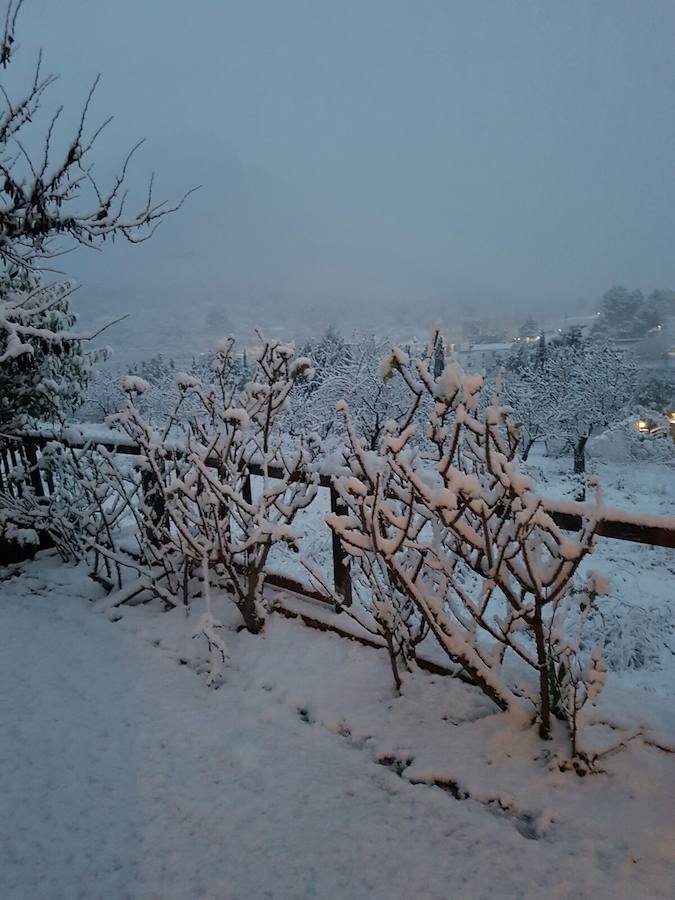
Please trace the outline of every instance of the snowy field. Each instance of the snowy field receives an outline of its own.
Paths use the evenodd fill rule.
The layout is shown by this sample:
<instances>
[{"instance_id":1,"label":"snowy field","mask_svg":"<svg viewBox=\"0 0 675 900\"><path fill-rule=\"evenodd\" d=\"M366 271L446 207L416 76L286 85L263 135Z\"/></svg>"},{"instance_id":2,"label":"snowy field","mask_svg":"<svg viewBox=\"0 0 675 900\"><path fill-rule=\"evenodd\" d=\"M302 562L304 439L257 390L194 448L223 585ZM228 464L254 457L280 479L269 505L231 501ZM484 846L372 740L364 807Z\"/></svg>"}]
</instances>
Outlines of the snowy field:
<instances>
[{"instance_id":1,"label":"snowy field","mask_svg":"<svg viewBox=\"0 0 675 900\"><path fill-rule=\"evenodd\" d=\"M556 764L568 752L562 733L546 746L459 681L418 672L394 695L385 654L273 615L263 638L236 631L237 620L225 598L214 597L215 612L227 622L228 659L221 688L209 691L205 683L205 646L192 636L199 610L162 613L156 604L115 610L82 569L65 566L50 555L2 573L0 615L0 757L0 896L6 900L78 898L305 898L672 897L675 880L675 695L672 674L659 669L649 686L631 682L630 672L610 681L584 739L589 746L605 749L600 773L582 778Z\"/></svg>"}]
</instances>

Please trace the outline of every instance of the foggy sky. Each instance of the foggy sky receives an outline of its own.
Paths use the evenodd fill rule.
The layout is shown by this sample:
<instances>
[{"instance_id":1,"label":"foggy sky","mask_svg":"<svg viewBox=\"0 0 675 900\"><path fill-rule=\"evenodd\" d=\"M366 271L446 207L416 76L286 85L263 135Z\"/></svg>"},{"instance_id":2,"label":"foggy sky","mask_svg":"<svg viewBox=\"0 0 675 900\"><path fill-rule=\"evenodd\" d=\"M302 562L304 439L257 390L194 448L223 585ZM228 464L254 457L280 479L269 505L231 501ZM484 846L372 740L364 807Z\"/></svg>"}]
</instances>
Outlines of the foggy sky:
<instances>
[{"instance_id":1,"label":"foggy sky","mask_svg":"<svg viewBox=\"0 0 675 900\"><path fill-rule=\"evenodd\" d=\"M196 183L204 186L146 245L67 256L61 267L84 284L80 304L88 295L119 310L236 308L261 309L325 310L326 321L339 321L340 312L378 303L392 316L407 305L466 309L576 305L595 298L611 285L675 287L675 60L675 4L670 0L517 0L190 0L27 0L18 25L22 67L43 47L46 68L62 76L45 101L77 111L95 74L103 72L91 123L113 112L116 119L101 139L95 159L102 176L139 136L148 138L134 165L134 187L155 168L159 195L173 200Z\"/></svg>"}]
</instances>

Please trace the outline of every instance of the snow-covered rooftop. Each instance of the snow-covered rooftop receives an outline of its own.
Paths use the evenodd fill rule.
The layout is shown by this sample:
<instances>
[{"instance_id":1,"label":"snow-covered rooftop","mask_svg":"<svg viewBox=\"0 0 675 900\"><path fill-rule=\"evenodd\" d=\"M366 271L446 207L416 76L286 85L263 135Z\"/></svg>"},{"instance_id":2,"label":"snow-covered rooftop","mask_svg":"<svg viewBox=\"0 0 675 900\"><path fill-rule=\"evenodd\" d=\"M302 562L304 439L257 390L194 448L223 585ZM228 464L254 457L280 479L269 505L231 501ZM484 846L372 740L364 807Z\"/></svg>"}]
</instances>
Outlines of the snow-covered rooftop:
<instances>
[{"instance_id":1,"label":"snow-covered rooftop","mask_svg":"<svg viewBox=\"0 0 675 900\"><path fill-rule=\"evenodd\" d=\"M512 349L514 345L513 340L508 342L500 342L473 344L468 348L468 352L490 352L507 351Z\"/></svg>"}]
</instances>

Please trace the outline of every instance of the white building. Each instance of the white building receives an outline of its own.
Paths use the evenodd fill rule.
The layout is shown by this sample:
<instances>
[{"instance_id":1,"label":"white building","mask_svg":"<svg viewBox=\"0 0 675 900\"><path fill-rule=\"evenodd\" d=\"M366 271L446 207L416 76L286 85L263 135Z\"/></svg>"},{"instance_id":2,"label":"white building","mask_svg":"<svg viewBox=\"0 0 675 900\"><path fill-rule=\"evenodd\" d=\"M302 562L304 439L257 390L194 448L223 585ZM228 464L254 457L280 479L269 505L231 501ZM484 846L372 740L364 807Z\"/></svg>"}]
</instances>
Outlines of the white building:
<instances>
[{"instance_id":1,"label":"white building","mask_svg":"<svg viewBox=\"0 0 675 900\"><path fill-rule=\"evenodd\" d=\"M516 345L513 341L504 342L486 343L461 346L455 350L455 354L462 368L468 373L490 371L496 368L504 362L506 358Z\"/></svg>"}]
</instances>

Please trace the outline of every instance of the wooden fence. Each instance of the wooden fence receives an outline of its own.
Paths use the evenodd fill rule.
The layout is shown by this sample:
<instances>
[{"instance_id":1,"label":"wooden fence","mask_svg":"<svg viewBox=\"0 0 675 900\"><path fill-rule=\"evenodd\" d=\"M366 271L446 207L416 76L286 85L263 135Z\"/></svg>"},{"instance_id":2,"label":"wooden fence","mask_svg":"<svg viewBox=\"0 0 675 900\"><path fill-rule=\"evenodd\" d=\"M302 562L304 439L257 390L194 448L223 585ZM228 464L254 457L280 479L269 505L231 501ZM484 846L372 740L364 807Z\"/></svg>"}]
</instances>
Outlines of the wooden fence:
<instances>
[{"instance_id":1,"label":"wooden fence","mask_svg":"<svg viewBox=\"0 0 675 900\"><path fill-rule=\"evenodd\" d=\"M140 454L140 448L123 437L103 440L65 439L47 434L34 433L4 440L0 445L0 492L7 491L20 495L24 489L21 479L10 480L10 472L22 466L24 483L30 484L38 497L47 497L53 488L49 474L39 467L38 453L48 443L55 440L76 450L100 448L123 455L136 456ZM608 508L603 510L603 517L599 524L598 533L601 537L675 549L675 517L646 516ZM562 530L580 531L583 513L589 509L581 502L544 500L545 508ZM346 604L350 604L352 592L349 567L337 535L330 529L331 539L332 565L335 590L343 597ZM277 573L268 573L266 583L315 599L325 600L324 596L313 590L310 585ZM331 511L338 514L345 512L330 475L320 475L320 489L329 491ZM253 476L263 475L262 469L253 465L250 471ZM207 464L216 467L216 460L207 460ZM275 469L271 468L267 473L275 478ZM251 492L250 479L246 489ZM0 563L3 548L0 544Z\"/></svg>"}]
</instances>

